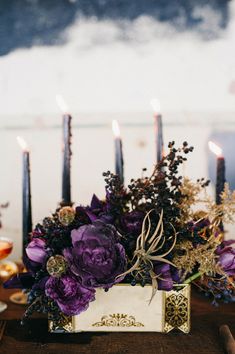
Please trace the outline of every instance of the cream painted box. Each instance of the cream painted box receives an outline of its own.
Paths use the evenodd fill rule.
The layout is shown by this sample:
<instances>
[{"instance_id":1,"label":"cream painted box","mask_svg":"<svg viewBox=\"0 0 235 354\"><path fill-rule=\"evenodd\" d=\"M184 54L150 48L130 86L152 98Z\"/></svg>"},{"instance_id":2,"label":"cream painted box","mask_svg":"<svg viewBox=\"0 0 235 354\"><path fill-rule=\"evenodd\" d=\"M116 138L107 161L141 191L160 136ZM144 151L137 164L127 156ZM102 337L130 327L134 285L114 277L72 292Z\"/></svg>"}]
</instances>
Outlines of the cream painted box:
<instances>
[{"instance_id":1,"label":"cream painted box","mask_svg":"<svg viewBox=\"0 0 235 354\"><path fill-rule=\"evenodd\" d=\"M173 290L168 292L162 291L157 291L150 304L152 289L150 285L145 287L137 286L132 286L125 284L119 284L114 286L107 292L101 289L97 289L96 296L96 300L90 303L89 308L81 314L72 317L64 316L57 322L49 321L49 331L56 333L94 332L113 332L117 331L122 332L168 332L175 328L187 333L190 331L190 285L177 285Z\"/></svg>"}]
</instances>

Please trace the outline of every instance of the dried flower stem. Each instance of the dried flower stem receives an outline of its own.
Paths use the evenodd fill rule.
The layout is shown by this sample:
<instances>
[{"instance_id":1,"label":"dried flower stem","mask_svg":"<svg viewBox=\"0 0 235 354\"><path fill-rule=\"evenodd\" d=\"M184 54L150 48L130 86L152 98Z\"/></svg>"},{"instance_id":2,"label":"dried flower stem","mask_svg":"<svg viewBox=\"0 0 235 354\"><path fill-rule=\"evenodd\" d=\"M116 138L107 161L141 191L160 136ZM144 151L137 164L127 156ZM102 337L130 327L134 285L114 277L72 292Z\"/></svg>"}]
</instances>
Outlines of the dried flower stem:
<instances>
[{"instance_id":1,"label":"dried flower stem","mask_svg":"<svg viewBox=\"0 0 235 354\"><path fill-rule=\"evenodd\" d=\"M202 274L201 272L198 272L194 274L188 278L184 281L184 284L188 284L192 282L203 275Z\"/></svg>"}]
</instances>

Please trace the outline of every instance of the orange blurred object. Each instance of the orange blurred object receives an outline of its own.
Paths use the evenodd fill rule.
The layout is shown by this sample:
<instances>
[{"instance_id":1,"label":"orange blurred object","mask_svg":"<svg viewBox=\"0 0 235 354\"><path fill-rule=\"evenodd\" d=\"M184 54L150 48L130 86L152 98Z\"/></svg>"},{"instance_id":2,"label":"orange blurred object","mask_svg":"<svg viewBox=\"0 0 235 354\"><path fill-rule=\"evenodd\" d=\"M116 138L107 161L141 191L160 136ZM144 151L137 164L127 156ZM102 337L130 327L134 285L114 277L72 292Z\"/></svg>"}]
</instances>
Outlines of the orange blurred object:
<instances>
[{"instance_id":1,"label":"orange blurred object","mask_svg":"<svg viewBox=\"0 0 235 354\"><path fill-rule=\"evenodd\" d=\"M4 282L14 275L18 273L19 269L17 265L13 262L11 261L5 260L1 262L0 263L0 280Z\"/></svg>"},{"instance_id":2,"label":"orange blurred object","mask_svg":"<svg viewBox=\"0 0 235 354\"><path fill-rule=\"evenodd\" d=\"M0 260L1 260L5 258L11 253L13 246L13 244L9 239L5 238L0 238Z\"/></svg>"}]
</instances>

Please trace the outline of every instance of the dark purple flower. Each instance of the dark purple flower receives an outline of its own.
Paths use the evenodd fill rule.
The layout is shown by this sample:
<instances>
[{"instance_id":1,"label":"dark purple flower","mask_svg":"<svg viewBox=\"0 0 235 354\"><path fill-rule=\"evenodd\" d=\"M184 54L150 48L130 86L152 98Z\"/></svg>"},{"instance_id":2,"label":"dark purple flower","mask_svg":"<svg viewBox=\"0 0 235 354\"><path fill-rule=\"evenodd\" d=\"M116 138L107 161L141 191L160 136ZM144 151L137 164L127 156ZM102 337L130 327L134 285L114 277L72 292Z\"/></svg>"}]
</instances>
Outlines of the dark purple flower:
<instances>
[{"instance_id":1,"label":"dark purple flower","mask_svg":"<svg viewBox=\"0 0 235 354\"><path fill-rule=\"evenodd\" d=\"M67 275L62 275L60 278L50 277L47 281L45 285L45 291L46 295L55 301L58 305L61 311L65 314L69 316L77 315L87 309L89 305L89 302L95 300L95 289L88 289L82 286L73 276Z\"/></svg>"},{"instance_id":2,"label":"dark purple flower","mask_svg":"<svg viewBox=\"0 0 235 354\"><path fill-rule=\"evenodd\" d=\"M47 255L45 247L46 246L45 241L39 238L34 238L28 245L25 250L27 255L30 260L34 262L40 263L42 264L45 260L47 256Z\"/></svg>"},{"instance_id":3,"label":"dark purple flower","mask_svg":"<svg viewBox=\"0 0 235 354\"><path fill-rule=\"evenodd\" d=\"M98 198L95 194L93 194L90 207L92 208L90 209L97 210L102 210L104 206L105 203Z\"/></svg>"},{"instance_id":4,"label":"dark purple flower","mask_svg":"<svg viewBox=\"0 0 235 354\"><path fill-rule=\"evenodd\" d=\"M163 290L168 291L172 290L174 283L175 283L179 282L179 278L178 274L177 269L173 267L166 263L156 263L154 267L154 271L157 276L158 288L158 290Z\"/></svg>"},{"instance_id":5,"label":"dark purple flower","mask_svg":"<svg viewBox=\"0 0 235 354\"><path fill-rule=\"evenodd\" d=\"M216 251L216 252L219 256L219 262L225 272L230 276L231 276L235 277L235 247L234 249L231 245L235 243L235 240L230 240L226 241L223 241L218 247Z\"/></svg>"},{"instance_id":6,"label":"dark purple flower","mask_svg":"<svg viewBox=\"0 0 235 354\"><path fill-rule=\"evenodd\" d=\"M96 221L91 225L85 225L76 230L73 230L71 234L72 240L73 248L64 250L64 255L68 262L73 273L80 278L83 285L87 287L99 287L108 288L119 282L124 278L121 277L116 279L117 276L125 271L126 263L126 256L124 248L118 241L118 235L116 230L112 225L106 224L100 221Z\"/></svg>"},{"instance_id":7,"label":"dark purple flower","mask_svg":"<svg viewBox=\"0 0 235 354\"><path fill-rule=\"evenodd\" d=\"M133 212L125 213L123 214L121 218L121 223L122 227L125 232L130 233L136 234L138 235L141 231L141 229L144 217L144 213L139 211L131 211Z\"/></svg>"},{"instance_id":8,"label":"dark purple flower","mask_svg":"<svg viewBox=\"0 0 235 354\"><path fill-rule=\"evenodd\" d=\"M108 207L107 202L99 200L97 196L94 194L92 198L90 206L84 207L80 206L76 208L77 213L84 212L90 221L92 223L98 220L108 224L113 222L113 217L108 211Z\"/></svg>"},{"instance_id":9,"label":"dark purple flower","mask_svg":"<svg viewBox=\"0 0 235 354\"><path fill-rule=\"evenodd\" d=\"M9 289L18 288L27 289L32 287L35 281L33 276L32 273L28 272L24 272L26 273L19 273L15 275L9 279L4 283L4 288Z\"/></svg>"}]
</instances>

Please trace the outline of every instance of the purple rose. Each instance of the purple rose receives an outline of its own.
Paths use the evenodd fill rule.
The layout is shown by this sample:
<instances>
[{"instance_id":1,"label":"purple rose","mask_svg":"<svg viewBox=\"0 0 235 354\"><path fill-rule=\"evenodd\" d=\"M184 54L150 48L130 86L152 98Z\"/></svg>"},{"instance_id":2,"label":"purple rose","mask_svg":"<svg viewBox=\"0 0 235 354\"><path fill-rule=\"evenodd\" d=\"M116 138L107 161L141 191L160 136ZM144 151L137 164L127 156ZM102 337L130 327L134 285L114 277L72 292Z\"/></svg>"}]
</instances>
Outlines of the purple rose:
<instances>
[{"instance_id":1,"label":"purple rose","mask_svg":"<svg viewBox=\"0 0 235 354\"><path fill-rule=\"evenodd\" d=\"M26 253L29 259L34 262L42 264L45 260L47 256L45 246L45 241L39 238L34 238L28 245L26 248Z\"/></svg>"},{"instance_id":2,"label":"purple rose","mask_svg":"<svg viewBox=\"0 0 235 354\"><path fill-rule=\"evenodd\" d=\"M70 316L77 315L88 308L89 302L95 300L95 290L86 288L81 285L73 276L67 275L62 275L60 278L50 277L47 281L45 285L45 291L46 295L55 301L58 305L61 311L66 315Z\"/></svg>"},{"instance_id":3,"label":"purple rose","mask_svg":"<svg viewBox=\"0 0 235 354\"><path fill-rule=\"evenodd\" d=\"M234 242L235 244L235 240L230 240L226 241L223 241L218 247L216 251L216 252L219 256L219 262L224 271L228 274L227 275L235 277L235 249L231 246Z\"/></svg>"},{"instance_id":4,"label":"purple rose","mask_svg":"<svg viewBox=\"0 0 235 354\"><path fill-rule=\"evenodd\" d=\"M91 225L85 225L76 230L73 230L71 234L72 240L73 248L64 250L64 255L68 262L73 273L80 278L83 285L87 287L99 287L108 288L121 281L123 277L116 279L117 276L125 271L126 263L126 256L124 248L118 241L118 237L116 229L112 225L106 224L100 221L96 221Z\"/></svg>"},{"instance_id":5,"label":"purple rose","mask_svg":"<svg viewBox=\"0 0 235 354\"><path fill-rule=\"evenodd\" d=\"M158 290L163 290L168 291L172 290L174 283L175 283L179 282L179 278L178 274L177 269L173 267L166 263L159 263L154 266L154 271L157 276L158 288Z\"/></svg>"},{"instance_id":6,"label":"purple rose","mask_svg":"<svg viewBox=\"0 0 235 354\"><path fill-rule=\"evenodd\" d=\"M122 218L121 219L121 224L124 230L129 233L139 234L141 231L141 229L144 217L144 213L143 213L139 211L134 211L127 213L123 214Z\"/></svg>"}]
</instances>

